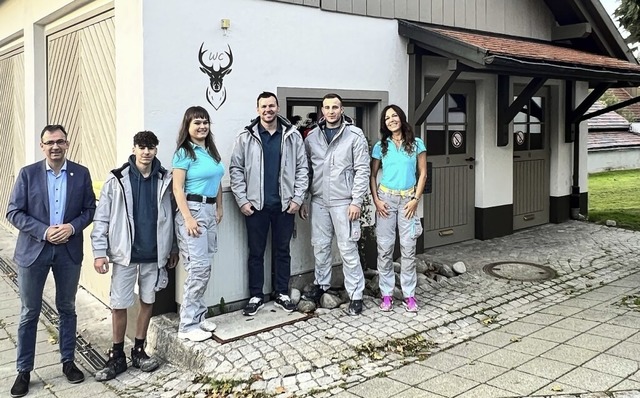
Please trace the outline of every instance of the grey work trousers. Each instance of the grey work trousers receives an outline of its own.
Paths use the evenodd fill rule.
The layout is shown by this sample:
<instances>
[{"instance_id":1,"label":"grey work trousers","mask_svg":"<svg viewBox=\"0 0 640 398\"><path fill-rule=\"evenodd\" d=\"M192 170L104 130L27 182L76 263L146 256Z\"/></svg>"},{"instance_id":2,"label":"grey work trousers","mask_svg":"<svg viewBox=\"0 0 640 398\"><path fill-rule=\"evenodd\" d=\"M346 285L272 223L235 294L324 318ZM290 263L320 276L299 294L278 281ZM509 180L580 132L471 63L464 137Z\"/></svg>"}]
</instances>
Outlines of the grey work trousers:
<instances>
[{"instance_id":1,"label":"grey work trousers","mask_svg":"<svg viewBox=\"0 0 640 398\"><path fill-rule=\"evenodd\" d=\"M331 249L333 236L336 235L338 248L342 259L345 288L351 300L362 300L364 285L364 277L357 246L360 235L360 220L350 221L348 217L348 205L330 207L326 207L319 203L312 201L310 210L311 228L311 242L314 250L315 264L315 284L326 290L330 287L331 282L332 260Z\"/></svg>"},{"instance_id":2,"label":"grey work trousers","mask_svg":"<svg viewBox=\"0 0 640 398\"><path fill-rule=\"evenodd\" d=\"M185 332L198 327L200 322L204 320L208 310L204 300L204 296L211 274L211 257L217 250L217 238L216 205L189 201L188 205L191 213L198 223L201 234L197 237L189 236L185 226L185 221L180 211L175 215L175 223L179 249L187 275L184 284L183 300L180 309L180 315L179 332Z\"/></svg>"},{"instance_id":3,"label":"grey work trousers","mask_svg":"<svg viewBox=\"0 0 640 398\"><path fill-rule=\"evenodd\" d=\"M404 215L404 207L412 198L386 193L379 190L378 197L388 205L388 217L376 217L376 232L378 253L377 264L379 276L379 284L382 296L393 296L393 291L395 284L395 278L392 258L396 236L396 226L398 227L401 253L401 266L400 279L403 296L406 298L414 296L417 282L417 278L415 261L416 243L417 238L422 234L423 229L418 215L408 219Z\"/></svg>"}]
</instances>

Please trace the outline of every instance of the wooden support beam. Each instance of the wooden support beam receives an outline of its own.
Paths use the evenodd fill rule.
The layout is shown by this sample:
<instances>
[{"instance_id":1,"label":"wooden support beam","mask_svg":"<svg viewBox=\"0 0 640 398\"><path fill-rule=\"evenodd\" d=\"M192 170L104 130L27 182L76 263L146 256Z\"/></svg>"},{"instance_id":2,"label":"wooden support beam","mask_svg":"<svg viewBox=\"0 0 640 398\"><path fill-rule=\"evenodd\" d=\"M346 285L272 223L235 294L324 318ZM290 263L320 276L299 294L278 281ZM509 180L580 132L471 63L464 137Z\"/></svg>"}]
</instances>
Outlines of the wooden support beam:
<instances>
[{"instance_id":1,"label":"wooden support beam","mask_svg":"<svg viewBox=\"0 0 640 398\"><path fill-rule=\"evenodd\" d=\"M438 102L455 81L458 76L461 72L461 69L457 67L457 61L449 61L449 70L442 74L417 108L411 120L412 125L419 126L425 121L431 111L434 109Z\"/></svg>"},{"instance_id":2,"label":"wooden support beam","mask_svg":"<svg viewBox=\"0 0 640 398\"><path fill-rule=\"evenodd\" d=\"M509 135L508 128L509 124L515 117L521 109L527 105L535 93L543 86L547 79L539 77L533 78L525 88L510 105L509 87L509 76L501 75L498 78L498 121L497 146L504 146L508 145L509 139Z\"/></svg>"},{"instance_id":3,"label":"wooden support beam","mask_svg":"<svg viewBox=\"0 0 640 398\"><path fill-rule=\"evenodd\" d=\"M601 83L596 86L587 97L583 100L581 104L576 107L570 115L569 121L572 123L576 123L580 121L580 119L588 110L613 84L611 83Z\"/></svg>"},{"instance_id":4,"label":"wooden support beam","mask_svg":"<svg viewBox=\"0 0 640 398\"><path fill-rule=\"evenodd\" d=\"M575 81L571 80L566 80L565 83L565 143L571 143L575 141L576 133L576 123L572 120L573 114L575 107Z\"/></svg>"},{"instance_id":5,"label":"wooden support beam","mask_svg":"<svg viewBox=\"0 0 640 398\"><path fill-rule=\"evenodd\" d=\"M585 38L589 36L592 32L592 28L590 23L585 22L583 23L579 23L568 25L558 26L552 27L552 41L559 41L572 39Z\"/></svg>"},{"instance_id":6,"label":"wooden support beam","mask_svg":"<svg viewBox=\"0 0 640 398\"><path fill-rule=\"evenodd\" d=\"M590 113L582 115L579 120L580 122L585 120L605 114L609 112L617 110L634 104L640 102L640 96L639 96L610 106L600 110Z\"/></svg>"},{"instance_id":7,"label":"wooden support beam","mask_svg":"<svg viewBox=\"0 0 640 398\"><path fill-rule=\"evenodd\" d=\"M409 121L414 120L415 111L422 98L423 86L422 63L423 55L419 48L412 43L409 43L407 50L409 57L408 91L408 117ZM417 126L413 126L416 135L421 136Z\"/></svg>"}]
</instances>

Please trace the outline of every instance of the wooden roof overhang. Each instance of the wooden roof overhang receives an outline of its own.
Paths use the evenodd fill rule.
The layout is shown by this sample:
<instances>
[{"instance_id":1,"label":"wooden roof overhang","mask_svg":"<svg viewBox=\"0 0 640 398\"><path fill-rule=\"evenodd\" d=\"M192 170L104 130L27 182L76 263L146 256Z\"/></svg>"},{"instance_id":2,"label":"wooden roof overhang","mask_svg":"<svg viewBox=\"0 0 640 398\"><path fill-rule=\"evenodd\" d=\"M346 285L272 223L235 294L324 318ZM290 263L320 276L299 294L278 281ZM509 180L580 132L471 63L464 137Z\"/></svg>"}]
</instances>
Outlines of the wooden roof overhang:
<instances>
[{"instance_id":1,"label":"wooden roof overhang","mask_svg":"<svg viewBox=\"0 0 640 398\"><path fill-rule=\"evenodd\" d=\"M627 60L589 52L551 42L524 38L492 34L476 31L459 30L433 26L399 19L398 30L400 35L409 39L410 72L409 99L410 103L409 118L415 126L421 125L462 71L498 74L498 123L497 146L506 146L509 140L508 125L522 108L549 78L565 80L568 87L566 98L567 117L566 142L574 141L577 123L585 119L585 112L610 87L627 87L640 84L640 65ZM449 60L448 70L441 75L426 97L421 96L422 55L429 54L441 56ZM513 102L509 96L510 76L521 76L530 77L531 81ZM586 99L576 106L572 88L576 81L587 81L594 89ZM632 103L640 101L640 97L625 102Z\"/></svg>"}]
</instances>

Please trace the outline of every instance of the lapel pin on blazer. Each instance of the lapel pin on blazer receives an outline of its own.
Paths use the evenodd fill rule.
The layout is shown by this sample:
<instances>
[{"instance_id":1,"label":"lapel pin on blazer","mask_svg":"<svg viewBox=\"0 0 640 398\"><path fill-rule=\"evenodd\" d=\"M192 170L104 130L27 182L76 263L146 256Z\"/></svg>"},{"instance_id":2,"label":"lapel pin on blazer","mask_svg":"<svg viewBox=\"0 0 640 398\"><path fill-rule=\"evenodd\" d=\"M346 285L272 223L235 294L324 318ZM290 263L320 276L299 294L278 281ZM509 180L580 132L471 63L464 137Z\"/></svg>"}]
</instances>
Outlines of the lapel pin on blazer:
<instances>
[{"instance_id":1,"label":"lapel pin on blazer","mask_svg":"<svg viewBox=\"0 0 640 398\"><path fill-rule=\"evenodd\" d=\"M70 174L70 176L73 176L74 175L72 171Z\"/></svg>"}]
</instances>

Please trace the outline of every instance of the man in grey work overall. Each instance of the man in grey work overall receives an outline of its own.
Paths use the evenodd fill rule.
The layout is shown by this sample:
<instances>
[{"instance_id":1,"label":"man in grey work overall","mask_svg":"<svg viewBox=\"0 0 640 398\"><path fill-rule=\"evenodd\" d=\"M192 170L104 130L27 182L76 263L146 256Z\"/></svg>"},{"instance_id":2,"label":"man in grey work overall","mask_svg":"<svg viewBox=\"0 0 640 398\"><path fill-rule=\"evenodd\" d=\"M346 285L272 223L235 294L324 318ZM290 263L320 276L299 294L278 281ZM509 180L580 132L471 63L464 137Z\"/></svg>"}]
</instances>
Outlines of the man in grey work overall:
<instances>
[{"instance_id":1,"label":"man in grey work overall","mask_svg":"<svg viewBox=\"0 0 640 398\"><path fill-rule=\"evenodd\" d=\"M300 216L304 219L310 214L311 222L311 237L315 260L315 272L314 291L305 294L305 298L318 302L320 298L330 287L331 275L331 247L334 232L337 238L337 244L342 258L345 287L350 298L350 303L346 313L350 315L360 315L363 305L364 276L360 261L357 244L360 237L360 214L364 197L368 192L368 183L370 175L368 143L361 129L355 126L350 118L345 115L341 97L336 94L328 94L323 97L322 106L323 118L304 140L311 171L310 193L311 197L310 212L306 205L301 206Z\"/></svg>"}]
</instances>

